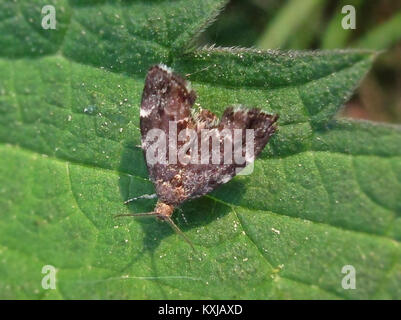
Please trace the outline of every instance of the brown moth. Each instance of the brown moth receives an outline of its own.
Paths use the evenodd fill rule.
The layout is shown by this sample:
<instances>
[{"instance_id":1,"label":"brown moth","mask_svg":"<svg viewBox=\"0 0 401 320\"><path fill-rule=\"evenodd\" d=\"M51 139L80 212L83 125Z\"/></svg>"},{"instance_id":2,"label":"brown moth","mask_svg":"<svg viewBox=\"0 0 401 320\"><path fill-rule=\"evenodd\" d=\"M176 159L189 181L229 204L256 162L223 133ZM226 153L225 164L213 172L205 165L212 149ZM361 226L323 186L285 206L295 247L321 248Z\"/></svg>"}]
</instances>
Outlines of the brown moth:
<instances>
[{"instance_id":1,"label":"brown moth","mask_svg":"<svg viewBox=\"0 0 401 320\"><path fill-rule=\"evenodd\" d=\"M140 198L150 199L157 196L158 201L153 212L133 214L125 214L117 216L154 216L161 220L165 221L193 247L192 243L176 225L171 218L175 208L187 200L202 196L210 192L219 186L231 180L237 173L258 156L276 130L276 122L279 115L270 115L256 108L251 109L228 107L224 112L220 120L209 110L196 110L192 108L196 99L196 93L191 88L189 82L166 66L160 64L151 67L147 75L143 92L140 113L140 126L142 138L142 148L144 152L150 179L155 184L156 195L145 195L125 201L127 203ZM231 153L226 151L225 144L228 140L231 144L236 132L240 132L240 144L234 142L234 149L239 147L240 154L246 153L245 133L247 129L253 132L253 156L242 163L235 163L235 152L228 148ZM206 142L206 157L203 153L205 148L196 147L194 142ZM213 138L217 138L218 144L213 147ZM157 147L163 146L163 141L166 148L160 151ZM177 128L172 130L172 124Z\"/></svg>"}]
</instances>

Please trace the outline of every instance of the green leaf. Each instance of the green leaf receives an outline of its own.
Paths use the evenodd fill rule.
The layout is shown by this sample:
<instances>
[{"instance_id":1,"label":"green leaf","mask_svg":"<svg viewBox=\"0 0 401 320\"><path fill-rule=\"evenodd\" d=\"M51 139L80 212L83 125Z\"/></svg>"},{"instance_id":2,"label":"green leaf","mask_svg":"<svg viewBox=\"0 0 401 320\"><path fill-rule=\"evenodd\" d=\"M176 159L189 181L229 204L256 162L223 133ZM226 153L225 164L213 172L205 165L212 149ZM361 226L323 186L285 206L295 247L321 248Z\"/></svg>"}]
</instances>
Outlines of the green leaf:
<instances>
[{"instance_id":1,"label":"green leaf","mask_svg":"<svg viewBox=\"0 0 401 320\"><path fill-rule=\"evenodd\" d=\"M31 3L0 2L0 178L0 298L38 299L55 298L135 298L139 299L206 298L293 298L400 298L401 269L400 262L401 218L401 130L396 127L331 119L370 67L375 54L368 51L285 52L214 48L192 50L194 38L222 8L223 1L90 1L55 1L58 25L56 30L44 30L40 28L41 7L51 1ZM186 203L174 215L175 221L197 247L196 253L166 225L151 219L112 219L116 213L145 212L153 209L155 201L137 201L128 208L122 202L129 197L153 192L139 145L139 107L145 72L152 63L165 62L190 78L201 105L220 115L227 105L240 103L280 114L279 130L255 164L254 173L239 177L209 195ZM57 270L56 290L44 290L41 285L44 265L53 265ZM343 265L353 265L356 270L356 290L344 290L341 285Z\"/></svg>"}]
</instances>

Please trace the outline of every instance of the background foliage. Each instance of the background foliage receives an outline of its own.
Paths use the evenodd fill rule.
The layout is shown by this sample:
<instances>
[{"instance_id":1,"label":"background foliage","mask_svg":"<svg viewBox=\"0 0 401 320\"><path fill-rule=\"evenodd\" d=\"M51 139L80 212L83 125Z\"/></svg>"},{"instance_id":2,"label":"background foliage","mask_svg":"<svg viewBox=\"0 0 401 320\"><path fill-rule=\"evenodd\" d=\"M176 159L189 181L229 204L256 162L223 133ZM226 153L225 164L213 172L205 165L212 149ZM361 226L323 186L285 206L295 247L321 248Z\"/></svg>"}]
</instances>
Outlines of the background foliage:
<instances>
[{"instance_id":1,"label":"background foliage","mask_svg":"<svg viewBox=\"0 0 401 320\"><path fill-rule=\"evenodd\" d=\"M302 1L294 0L231 0L216 22L202 34L202 42L228 46L293 49L324 49L349 48L366 48L378 50L383 50L381 55L377 58L371 70L367 75L356 92L341 111L342 116L392 123L401 123L401 2L390 0L369 1L365 0L306 0ZM341 13L341 8L346 4L355 6L356 12L356 29L344 30L341 26L341 21L345 15Z\"/></svg>"}]
</instances>

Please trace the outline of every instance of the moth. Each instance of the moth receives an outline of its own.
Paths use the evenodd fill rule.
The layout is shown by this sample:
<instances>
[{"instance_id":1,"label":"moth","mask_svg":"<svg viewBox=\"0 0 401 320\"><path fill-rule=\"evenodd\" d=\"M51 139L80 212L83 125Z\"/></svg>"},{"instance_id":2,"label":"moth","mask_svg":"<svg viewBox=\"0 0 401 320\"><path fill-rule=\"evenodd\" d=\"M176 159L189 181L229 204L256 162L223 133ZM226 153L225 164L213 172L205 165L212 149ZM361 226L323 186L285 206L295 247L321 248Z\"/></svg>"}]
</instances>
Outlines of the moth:
<instances>
[{"instance_id":1,"label":"moth","mask_svg":"<svg viewBox=\"0 0 401 320\"><path fill-rule=\"evenodd\" d=\"M226 108L220 120L209 110L194 107L196 95L189 82L166 66L160 64L151 67L147 74L143 91L140 112L141 145L144 152L150 179L154 184L157 193L153 195L145 195L127 200L125 204L141 198L149 199L157 197L158 201L153 212L132 214L123 214L117 216L154 216L159 219L166 222L194 248L190 240L178 227L171 218L174 210L184 202L205 195L233 178L237 173L258 156L276 130L278 115L270 115L256 108L248 109L241 106ZM235 155L243 155L246 151L246 136L247 132L252 133L252 156L241 163L234 161ZM194 144L208 142L199 148ZM240 151L236 154L232 152L235 147ZM175 131L171 130L172 125L176 126ZM215 138L215 144L209 142ZM173 132L180 132L177 137ZM226 150L225 142L229 146ZM164 146L166 150L159 150ZM235 137L240 138L235 141Z\"/></svg>"}]
</instances>

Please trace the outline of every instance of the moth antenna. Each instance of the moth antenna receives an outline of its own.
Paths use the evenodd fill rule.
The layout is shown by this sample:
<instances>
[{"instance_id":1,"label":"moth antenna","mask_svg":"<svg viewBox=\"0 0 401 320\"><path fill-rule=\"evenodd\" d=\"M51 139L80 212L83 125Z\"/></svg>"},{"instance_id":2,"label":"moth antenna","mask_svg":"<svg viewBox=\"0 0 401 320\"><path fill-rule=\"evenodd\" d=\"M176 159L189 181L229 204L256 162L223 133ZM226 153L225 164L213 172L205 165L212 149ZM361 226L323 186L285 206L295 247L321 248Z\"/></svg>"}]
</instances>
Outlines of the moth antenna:
<instances>
[{"instance_id":1,"label":"moth antenna","mask_svg":"<svg viewBox=\"0 0 401 320\"><path fill-rule=\"evenodd\" d=\"M119 214L114 216L114 218L121 217L146 217L157 216L160 214L156 212L149 212L147 213L140 213L124 214Z\"/></svg>"},{"instance_id":2,"label":"moth antenna","mask_svg":"<svg viewBox=\"0 0 401 320\"><path fill-rule=\"evenodd\" d=\"M173 221L170 217L166 216L168 217L163 217L165 221L167 221L177 234L179 234L191 247L194 251L196 251L195 248L190 240L179 228Z\"/></svg>"},{"instance_id":3,"label":"moth antenna","mask_svg":"<svg viewBox=\"0 0 401 320\"><path fill-rule=\"evenodd\" d=\"M214 65L210 65L199 70L192 73L185 74L186 77L189 77L194 74L205 71L211 67L213 66L217 66L215 64Z\"/></svg>"},{"instance_id":4,"label":"moth antenna","mask_svg":"<svg viewBox=\"0 0 401 320\"><path fill-rule=\"evenodd\" d=\"M153 199L157 197L157 194L144 194L144 195L137 197L132 198L125 201L124 204L127 204L133 201L140 199Z\"/></svg>"}]
</instances>

